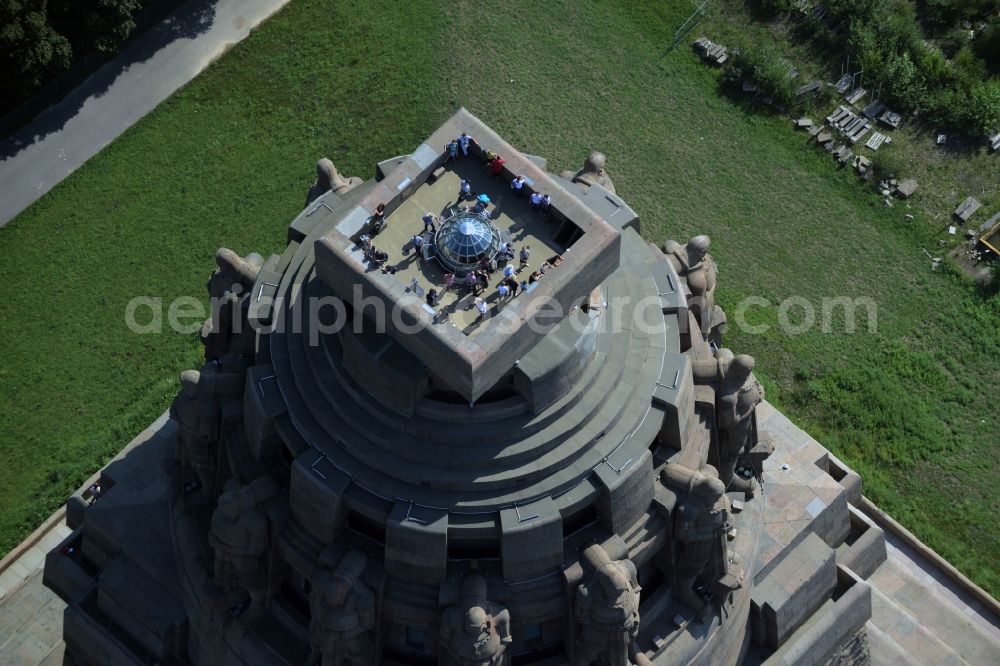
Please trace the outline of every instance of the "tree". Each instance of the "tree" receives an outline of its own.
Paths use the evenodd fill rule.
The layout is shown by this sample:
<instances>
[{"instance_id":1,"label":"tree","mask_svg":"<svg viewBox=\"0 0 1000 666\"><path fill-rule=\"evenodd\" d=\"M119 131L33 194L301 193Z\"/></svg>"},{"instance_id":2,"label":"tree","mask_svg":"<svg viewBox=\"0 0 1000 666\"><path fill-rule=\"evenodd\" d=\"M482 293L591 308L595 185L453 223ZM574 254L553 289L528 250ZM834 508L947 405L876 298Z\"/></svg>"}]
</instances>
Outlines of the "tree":
<instances>
[{"instance_id":1,"label":"tree","mask_svg":"<svg viewBox=\"0 0 1000 666\"><path fill-rule=\"evenodd\" d=\"M72 60L72 52L69 42L48 23L46 0L0 0L0 71L4 72L0 86L0 93L8 104L16 103L26 97L57 73L68 68Z\"/></svg>"},{"instance_id":2,"label":"tree","mask_svg":"<svg viewBox=\"0 0 1000 666\"><path fill-rule=\"evenodd\" d=\"M92 50L102 53L115 53L126 40L135 27L133 16L141 5L140 0L92 0L88 3L77 0L50 0L50 15L54 26L69 38L77 58Z\"/></svg>"}]
</instances>

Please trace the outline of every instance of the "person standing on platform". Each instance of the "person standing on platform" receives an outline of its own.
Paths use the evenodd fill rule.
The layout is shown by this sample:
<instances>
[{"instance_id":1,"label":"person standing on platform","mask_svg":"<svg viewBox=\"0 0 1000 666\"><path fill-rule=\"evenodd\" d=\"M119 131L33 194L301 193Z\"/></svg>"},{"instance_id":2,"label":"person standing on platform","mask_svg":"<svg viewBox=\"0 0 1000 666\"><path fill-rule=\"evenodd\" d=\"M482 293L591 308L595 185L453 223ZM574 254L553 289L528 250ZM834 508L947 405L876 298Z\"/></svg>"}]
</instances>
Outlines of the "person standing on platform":
<instances>
[{"instance_id":1,"label":"person standing on platform","mask_svg":"<svg viewBox=\"0 0 1000 666\"><path fill-rule=\"evenodd\" d=\"M526 181L525 176L518 176L512 180L511 184L511 188L516 196L521 197L524 193L524 188Z\"/></svg>"},{"instance_id":2,"label":"person standing on platform","mask_svg":"<svg viewBox=\"0 0 1000 666\"><path fill-rule=\"evenodd\" d=\"M515 277L509 277L505 279L505 282L508 286L510 290L511 298L516 297L519 289L519 285Z\"/></svg>"},{"instance_id":3,"label":"person standing on platform","mask_svg":"<svg viewBox=\"0 0 1000 666\"><path fill-rule=\"evenodd\" d=\"M463 156L468 156L470 144L475 144L475 140L470 136L467 133L463 132L457 141L462 151Z\"/></svg>"},{"instance_id":4,"label":"person standing on platform","mask_svg":"<svg viewBox=\"0 0 1000 666\"><path fill-rule=\"evenodd\" d=\"M501 156L497 155L489 164L489 168L491 175L495 178L499 178L502 176L502 172L504 164L504 160Z\"/></svg>"},{"instance_id":5,"label":"person standing on platform","mask_svg":"<svg viewBox=\"0 0 1000 666\"><path fill-rule=\"evenodd\" d=\"M471 183L468 179L463 179L460 184L460 189L457 202L455 203L461 203L464 201L475 198L474 194L471 187Z\"/></svg>"}]
</instances>

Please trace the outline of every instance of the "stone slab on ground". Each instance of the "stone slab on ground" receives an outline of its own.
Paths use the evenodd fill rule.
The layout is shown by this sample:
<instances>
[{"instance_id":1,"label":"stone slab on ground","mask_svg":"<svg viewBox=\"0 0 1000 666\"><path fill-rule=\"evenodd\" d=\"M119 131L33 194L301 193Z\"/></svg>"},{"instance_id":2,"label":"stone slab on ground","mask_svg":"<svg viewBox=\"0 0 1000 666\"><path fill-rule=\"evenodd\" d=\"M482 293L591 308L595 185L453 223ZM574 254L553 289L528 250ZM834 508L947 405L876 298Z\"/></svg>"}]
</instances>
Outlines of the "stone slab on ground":
<instances>
[{"instance_id":1,"label":"stone slab on ground","mask_svg":"<svg viewBox=\"0 0 1000 666\"><path fill-rule=\"evenodd\" d=\"M954 215L963 221L967 221L982 205L975 197L969 196L956 208Z\"/></svg>"},{"instance_id":2,"label":"stone slab on ground","mask_svg":"<svg viewBox=\"0 0 1000 666\"><path fill-rule=\"evenodd\" d=\"M918 185L916 179L906 179L899 183L896 191L902 198L907 198L913 194L917 189Z\"/></svg>"}]
</instances>

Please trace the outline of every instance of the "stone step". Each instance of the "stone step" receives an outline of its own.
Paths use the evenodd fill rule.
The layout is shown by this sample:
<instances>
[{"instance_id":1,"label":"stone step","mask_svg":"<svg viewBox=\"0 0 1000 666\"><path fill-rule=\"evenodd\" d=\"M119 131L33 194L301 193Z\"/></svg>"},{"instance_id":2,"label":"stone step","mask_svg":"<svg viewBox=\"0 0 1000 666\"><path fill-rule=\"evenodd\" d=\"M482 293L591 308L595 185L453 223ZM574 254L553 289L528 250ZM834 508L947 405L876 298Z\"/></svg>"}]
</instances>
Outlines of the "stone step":
<instances>
[{"instance_id":1,"label":"stone step","mask_svg":"<svg viewBox=\"0 0 1000 666\"><path fill-rule=\"evenodd\" d=\"M289 403L302 401L300 408L305 408L301 416L296 418L302 428L315 428L314 432L327 433L337 433L337 440L324 441L324 448L340 450L335 454L338 462L346 469L351 468L352 453L363 455L371 454L365 448L375 449L367 442L358 440L353 450L344 449L341 445L349 439L353 431L349 428L339 433L333 421L333 415L323 412L314 404L310 404L310 398L319 392L314 385L308 385L310 375L307 368L302 368L301 374L297 377L300 381L298 396L294 399L289 399ZM448 482L451 474L437 470L420 470L414 465L408 465L405 469L409 483L401 483L395 479L386 477L377 471L385 462L384 453L378 458L368 460L363 466L367 468L365 475L372 479L380 478L378 486L390 494L395 491L403 496L411 496L415 490L414 486L422 479L436 477L425 475L429 473L438 475ZM582 451L586 450L584 442L577 440L573 445L564 447L573 457L578 458ZM548 461L541 460L536 465L538 479L543 478L547 473ZM481 479L477 484L488 492L492 485L508 485L496 479L493 482ZM587 469L589 463L580 470L561 470L563 476L574 473L581 473ZM612 403L606 403L605 409L614 411ZM395 476L399 476L397 468ZM469 496L470 501L475 497Z\"/></svg>"},{"instance_id":2,"label":"stone step","mask_svg":"<svg viewBox=\"0 0 1000 666\"><path fill-rule=\"evenodd\" d=\"M865 630L868 636L872 663L879 666L897 665L902 666L914 663L914 657L906 652L904 648L883 632L879 628L869 621L865 626Z\"/></svg>"},{"instance_id":3,"label":"stone step","mask_svg":"<svg viewBox=\"0 0 1000 666\"><path fill-rule=\"evenodd\" d=\"M338 346L333 343L325 348L329 354L322 359L313 358L311 365L321 391L348 426L365 433L366 437L409 460L449 465L454 461L455 447L460 447L466 455L462 460L462 466L496 467L512 465L558 446L569 434L556 439L551 438L541 429L557 420L584 425L596 412L576 400L557 405L539 416L510 417L504 422L450 423L430 420L415 414L404 427L395 426L390 419L371 418L355 402L359 389L345 372L339 371ZM599 356L594 362L587 387L601 395L611 394L622 376L622 366ZM408 457L408 451L419 452L419 457ZM618 353L623 359L627 350L619 348ZM504 440L516 445L504 447ZM427 439L430 432L434 434L434 440ZM578 398L578 392L573 390L573 397ZM477 440L484 445L477 447Z\"/></svg>"},{"instance_id":4,"label":"stone step","mask_svg":"<svg viewBox=\"0 0 1000 666\"><path fill-rule=\"evenodd\" d=\"M317 386L313 386L303 374L307 374L311 368L315 373L321 362L303 364L297 360L292 366L297 378L308 385L299 387L303 396L308 396L306 402L316 394L315 388L328 394L329 407L341 417L336 423L318 404L312 409L318 420L329 424L326 428L327 432L336 433L343 439L351 429L365 432L365 437L395 451L397 455L411 449L407 444L409 434L389 431L380 420L351 424L346 409L351 407L349 398L342 395L343 387L337 382L315 377ZM567 416L568 422L576 425L585 424L587 415L592 414L604 395L604 405L615 403L610 398L615 396L614 387L610 385L607 391L594 391L593 406L586 401L578 402ZM614 373L613 378L616 386L624 370L638 371L646 363L641 356L632 353L631 369L628 363L623 366L613 363L605 363ZM537 456L538 450L544 450L543 442L528 440L523 443L526 451ZM498 459L495 450L490 450L484 463L492 467L505 466L505 462ZM454 444L442 448L446 460L454 459ZM289 339L291 345L299 349L302 345ZM467 466L469 462L467 455L462 461ZM467 449L467 453L474 454L476 449ZM574 447L574 451L580 451L581 447ZM425 447L425 442L421 441L420 446ZM328 360L324 365L329 368ZM511 463L518 461L512 458ZM422 460L426 462L426 454ZM621 345L615 345L621 350Z\"/></svg>"},{"instance_id":5,"label":"stone step","mask_svg":"<svg viewBox=\"0 0 1000 666\"><path fill-rule=\"evenodd\" d=\"M313 366L314 370L328 376L319 378L321 388L331 387L331 391L337 392L337 400L333 402L335 407L345 399L352 403L347 413L342 409L342 417L349 421L361 421L366 428L375 422L384 427L401 432L416 433L427 432L431 426L434 430L435 439L452 445L468 443L471 435L468 420L458 423L444 423L436 419L431 423L419 418L404 419L388 412L373 400L355 383L341 366L340 349L337 336L326 336L324 347L327 358L323 364L328 367ZM566 410L575 404L575 394L592 386L580 381L581 386L538 416L525 415L524 418L509 417L497 424L508 429L509 434L492 432L490 439L494 441L505 437L522 440L527 431L537 431L549 425L560 414L560 410ZM587 379L592 382L595 377L594 372L589 372ZM486 421L491 431L496 427ZM313 363L322 362L317 358L313 357ZM600 367L600 359L593 365ZM332 384L341 384L335 389ZM312 352L314 348L306 350Z\"/></svg>"},{"instance_id":6,"label":"stone step","mask_svg":"<svg viewBox=\"0 0 1000 666\"><path fill-rule=\"evenodd\" d=\"M935 664L935 666L964 666L970 663L939 638L926 626L905 608L898 604L877 588L872 588L872 617L869 621L886 639L879 647L888 646L890 650L890 658L894 656L895 650L894 645L903 651L907 657L906 663L915 664ZM876 659L875 644L873 644L873 663L884 663ZM972 662L974 663L998 663L994 662Z\"/></svg>"},{"instance_id":7,"label":"stone step","mask_svg":"<svg viewBox=\"0 0 1000 666\"><path fill-rule=\"evenodd\" d=\"M509 433L497 433L491 422L458 424L442 423L415 416L404 430L395 429L383 419L374 419L366 415L357 403L351 389L358 390L346 374L337 371L338 359L333 356L319 357L314 347L305 351L312 357L309 364L320 391L326 396L330 409L336 411L348 427L364 433L367 439L404 457L408 451L420 449L421 456L413 462L424 462L436 460L441 464L448 464L454 459L455 447L461 447L470 457L463 458L463 466L474 464L474 456L483 455L480 465L494 467L516 462L520 457L546 449L546 435L540 432L538 437L525 439L517 450L507 450L498 456L497 441L506 434L511 438L524 437L525 429L538 430L532 422L532 416L521 419L513 417ZM614 373L603 380L609 391L621 376L621 368L604 362L606 373ZM487 430L490 439L482 438L487 447L477 447L474 431L481 428ZM579 423L585 423L588 416L577 409L576 413L566 412L564 418L568 417ZM436 441L427 441L426 435L415 437L413 433L425 433L433 430ZM552 441L547 448L558 445L559 441ZM595 361L600 368L602 358Z\"/></svg>"},{"instance_id":8,"label":"stone step","mask_svg":"<svg viewBox=\"0 0 1000 666\"><path fill-rule=\"evenodd\" d=\"M891 603L902 608L918 622L965 660L974 664L1000 664L1000 630L990 634L942 595L928 594L927 585L906 567L890 557L868 578L874 587L887 592L891 590Z\"/></svg>"},{"instance_id":9,"label":"stone step","mask_svg":"<svg viewBox=\"0 0 1000 666\"><path fill-rule=\"evenodd\" d=\"M365 403L349 383L330 381L330 373L344 371L329 359L315 354L292 333L275 333L268 340L276 375L292 415L281 420L282 435L288 436L293 429L306 435L291 438L304 450L306 445L334 449L337 461L346 471L363 472L366 480L373 483L386 476L378 471L386 460L386 454L399 456L410 450L405 443L412 435L395 431L391 426L391 418L382 413L378 419L358 405ZM534 442L522 452L511 452L506 462L524 464L514 453L536 456L527 482L541 482L548 474L556 474L570 484L586 476L594 461L587 453L595 445L609 452L627 439L639 423L659 427L655 414L645 422L651 412L647 389L655 383L662 360L662 344L628 332L627 327L604 356L596 360L606 368L607 375L596 375L585 400L567 399L553 411L560 414L549 426L565 419L567 428L554 427L555 431L576 431L546 451L543 441ZM469 480L426 465L424 460L406 463L404 483L388 478L387 494L399 489L401 496L411 496L415 485L429 478L443 478L446 483L462 483ZM608 284L609 292L637 300L651 287L644 282L651 276L635 264L628 264ZM309 285L313 249L304 247L295 254L280 282L279 293L288 293L293 285ZM489 485L509 485L511 478L505 464L498 462L495 449L488 458L493 478L477 479L476 487L490 491ZM455 457L454 446L446 447L447 461ZM527 489L522 484L516 492L522 497ZM286 303L284 307L294 309L295 303ZM621 377L629 377L629 382L621 384ZM468 496L470 502L483 495ZM517 471L519 482L525 476ZM631 310L624 319L631 321Z\"/></svg>"}]
</instances>

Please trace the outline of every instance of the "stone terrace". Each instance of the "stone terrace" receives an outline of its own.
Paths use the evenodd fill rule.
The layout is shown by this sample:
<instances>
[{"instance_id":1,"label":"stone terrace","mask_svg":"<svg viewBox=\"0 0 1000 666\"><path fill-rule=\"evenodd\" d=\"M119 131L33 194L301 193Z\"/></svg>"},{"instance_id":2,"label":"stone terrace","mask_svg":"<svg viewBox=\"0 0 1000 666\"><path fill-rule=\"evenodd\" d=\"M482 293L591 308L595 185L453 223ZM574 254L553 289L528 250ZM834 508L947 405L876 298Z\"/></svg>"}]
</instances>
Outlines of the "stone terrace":
<instances>
[{"instance_id":1,"label":"stone terrace","mask_svg":"<svg viewBox=\"0 0 1000 666\"><path fill-rule=\"evenodd\" d=\"M389 264L397 268L396 279L406 286L416 277L422 289L442 288L444 271L438 261L420 261L409 245L412 236L424 229L421 217L431 211L442 220L456 210L460 178L469 179L474 193L486 193L494 204L490 206L491 218L501 232L502 239L513 243L518 252L525 244L531 247L531 267L517 277L520 282L552 255L565 252L566 248L551 239L559 228L559 224L532 210L527 195L518 198L512 192L507 179L497 180L488 175L484 160L470 154L468 158L459 160L438 179L419 188L387 217L388 224L384 232L375 238L375 246L391 254ZM473 308L472 292L463 286L454 289L440 300L435 309L446 308L451 324L468 335L474 335L481 327L475 324L479 312ZM500 310L496 288L499 282L499 273L491 277L490 289L483 294L491 306L490 317ZM432 239L429 232L424 239Z\"/></svg>"}]
</instances>

